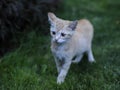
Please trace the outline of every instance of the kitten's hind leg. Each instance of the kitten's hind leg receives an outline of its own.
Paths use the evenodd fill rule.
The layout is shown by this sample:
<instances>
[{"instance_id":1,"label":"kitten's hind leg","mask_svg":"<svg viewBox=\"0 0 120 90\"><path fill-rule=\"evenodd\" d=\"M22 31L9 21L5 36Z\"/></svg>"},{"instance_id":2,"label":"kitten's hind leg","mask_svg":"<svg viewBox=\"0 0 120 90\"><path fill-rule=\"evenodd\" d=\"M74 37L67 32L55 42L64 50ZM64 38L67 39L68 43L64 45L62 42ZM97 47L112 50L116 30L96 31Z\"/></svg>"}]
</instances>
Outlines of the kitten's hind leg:
<instances>
[{"instance_id":1,"label":"kitten's hind leg","mask_svg":"<svg viewBox=\"0 0 120 90\"><path fill-rule=\"evenodd\" d=\"M87 51L88 58L89 62L93 63L94 62L95 62L93 54L91 49Z\"/></svg>"},{"instance_id":2,"label":"kitten's hind leg","mask_svg":"<svg viewBox=\"0 0 120 90\"><path fill-rule=\"evenodd\" d=\"M81 60L83 56L83 54L80 55L75 58L75 60L72 60L72 63L79 63Z\"/></svg>"}]
</instances>

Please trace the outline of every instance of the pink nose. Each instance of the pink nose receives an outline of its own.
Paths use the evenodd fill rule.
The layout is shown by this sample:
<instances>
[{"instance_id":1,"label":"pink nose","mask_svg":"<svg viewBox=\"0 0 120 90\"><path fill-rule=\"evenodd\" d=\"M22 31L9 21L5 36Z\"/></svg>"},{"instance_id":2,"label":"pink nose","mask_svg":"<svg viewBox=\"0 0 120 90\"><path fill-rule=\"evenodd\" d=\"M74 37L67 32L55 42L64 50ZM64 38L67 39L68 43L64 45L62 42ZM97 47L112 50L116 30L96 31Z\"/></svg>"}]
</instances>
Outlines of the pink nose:
<instances>
[{"instance_id":1,"label":"pink nose","mask_svg":"<svg viewBox=\"0 0 120 90\"><path fill-rule=\"evenodd\" d=\"M56 37L55 40L57 40L61 37Z\"/></svg>"},{"instance_id":2,"label":"pink nose","mask_svg":"<svg viewBox=\"0 0 120 90\"><path fill-rule=\"evenodd\" d=\"M56 43L58 41L60 37L56 37L55 39Z\"/></svg>"},{"instance_id":3,"label":"pink nose","mask_svg":"<svg viewBox=\"0 0 120 90\"><path fill-rule=\"evenodd\" d=\"M58 39L55 39L55 42L58 42Z\"/></svg>"}]
</instances>

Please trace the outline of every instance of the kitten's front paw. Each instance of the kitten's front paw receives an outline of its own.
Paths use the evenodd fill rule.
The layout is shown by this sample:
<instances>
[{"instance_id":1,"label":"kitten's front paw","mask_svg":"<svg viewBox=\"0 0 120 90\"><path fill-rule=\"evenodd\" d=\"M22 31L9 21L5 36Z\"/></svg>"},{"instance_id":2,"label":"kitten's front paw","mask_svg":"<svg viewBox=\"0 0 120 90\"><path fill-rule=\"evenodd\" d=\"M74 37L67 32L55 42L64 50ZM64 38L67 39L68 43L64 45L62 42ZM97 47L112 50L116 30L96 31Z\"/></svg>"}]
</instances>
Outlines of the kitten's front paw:
<instances>
[{"instance_id":1,"label":"kitten's front paw","mask_svg":"<svg viewBox=\"0 0 120 90\"><path fill-rule=\"evenodd\" d=\"M62 84L64 81L64 77L58 77L57 80L57 84Z\"/></svg>"},{"instance_id":2,"label":"kitten's front paw","mask_svg":"<svg viewBox=\"0 0 120 90\"><path fill-rule=\"evenodd\" d=\"M73 61L72 62L72 63L76 63L76 64L80 62L75 60Z\"/></svg>"},{"instance_id":3,"label":"kitten's front paw","mask_svg":"<svg viewBox=\"0 0 120 90\"><path fill-rule=\"evenodd\" d=\"M96 63L96 61L94 60L89 60L90 63Z\"/></svg>"}]
</instances>

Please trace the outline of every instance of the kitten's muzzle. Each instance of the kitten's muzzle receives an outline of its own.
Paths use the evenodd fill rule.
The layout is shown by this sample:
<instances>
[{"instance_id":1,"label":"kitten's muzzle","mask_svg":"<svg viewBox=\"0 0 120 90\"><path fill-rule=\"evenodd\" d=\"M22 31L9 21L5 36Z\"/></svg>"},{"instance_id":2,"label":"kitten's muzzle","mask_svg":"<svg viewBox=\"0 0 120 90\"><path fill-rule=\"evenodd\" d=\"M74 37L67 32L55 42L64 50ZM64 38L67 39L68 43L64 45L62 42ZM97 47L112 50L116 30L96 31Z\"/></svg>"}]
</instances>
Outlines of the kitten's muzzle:
<instances>
[{"instance_id":1,"label":"kitten's muzzle","mask_svg":"<svg viewBox=\"0 0 120 90\"><path fill-rule=\"evenodd\" d=\"M59 40L55 39L54 41L57 42Z\"/></svg>"},{"instance_id":2,"label":"kitten's muzzle","mask_svg":"<svg viewBox=\"0 0 120 90\"><path fill-rule=\"evenodd\" d=\"M59 42L58 41L60 37L55 36L57 37L55 37L55 42Z\"/></svg>"},{"instance_id":3,"label":"kitten's muzzle","mask_svg":"<svg viewBox=\"0 0 120 90\"><path fill-rule=\"evenodd\" d=\"M59 43L59 40L57 39L54 40L56 41L54 42Z\"/></svg>"}]
</instances>

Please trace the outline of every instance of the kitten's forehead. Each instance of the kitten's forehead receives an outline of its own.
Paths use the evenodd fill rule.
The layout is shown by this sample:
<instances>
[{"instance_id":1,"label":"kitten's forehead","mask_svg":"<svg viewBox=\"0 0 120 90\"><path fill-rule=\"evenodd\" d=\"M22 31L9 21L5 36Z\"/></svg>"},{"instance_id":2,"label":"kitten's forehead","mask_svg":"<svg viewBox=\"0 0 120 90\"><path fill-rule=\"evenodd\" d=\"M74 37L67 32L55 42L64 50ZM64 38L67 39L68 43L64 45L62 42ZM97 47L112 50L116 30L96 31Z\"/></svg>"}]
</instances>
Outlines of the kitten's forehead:
<instances>
[{"instance_id":1,"label":"kitten's forehead","mask_svg":"<svg viewBox=\"0 0 120 90\"><path fill-rule=\"evenodd\" d=\"M56 30L59 31L63 29L65 25L64 24L63 22L57 21L56 24Z\"/></svg>"},{"instance_id":2,"label":"kitten's forehead","mask_svg":"<svg viewBox=\"0 0 120 90\"><path fill-rule=\"evenodd\" d=\"M65 29L67 26L68 28L69 22L70 21L59 19L57 20L56 20L55 24L56 22L56 30L59 31Z\"/></svg>"}]
</instances>

